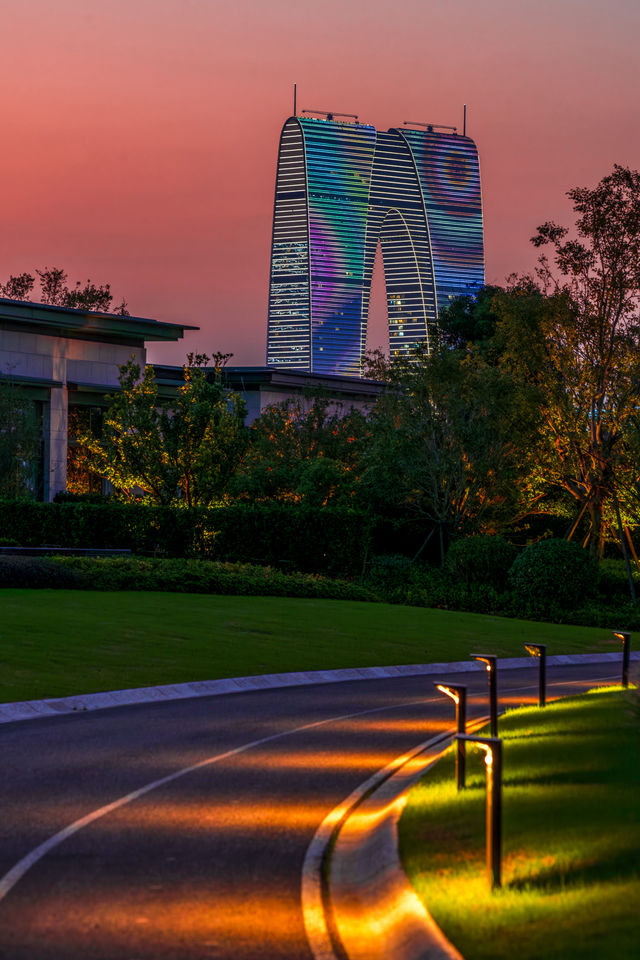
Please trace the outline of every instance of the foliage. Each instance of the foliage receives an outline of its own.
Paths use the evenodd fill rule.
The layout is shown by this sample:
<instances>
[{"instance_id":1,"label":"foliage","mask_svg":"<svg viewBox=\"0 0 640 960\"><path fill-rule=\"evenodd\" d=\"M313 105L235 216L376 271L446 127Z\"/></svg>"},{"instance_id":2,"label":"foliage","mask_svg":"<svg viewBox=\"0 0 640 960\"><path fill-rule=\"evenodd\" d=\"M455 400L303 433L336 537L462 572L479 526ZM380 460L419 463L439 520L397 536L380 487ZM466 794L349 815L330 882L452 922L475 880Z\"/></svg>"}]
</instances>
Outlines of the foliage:
<instances>
[{"instance_id":1,"label":"foliage","mask_svg":"<svg viewBox=\"0 0 640 960\"><path fill-rule=\"evenodd\" d=\"M126 548L134 552L176 557L191 556L262 564L310 572L353 575L361 572L364 558L371 542L372 518L352 510L332 508L318 509L299 505L277 504L233 504L210 508L167 507L159 505L115 502L99 503L83 502L39 503L24 501L0 501L0 530L23 546L55 545L62 547L103 548Z\"/></svg>"},{"instance_id":2,"label":"foliage","mask_svg":"<svg viewBox=\"0 0 640 960\"><path fill-rule=\"evenodd\" d=\"M305 503L313 507L347 505L353 501L358 485L360 459L367 432L365 416L357 410L344 411L327 399L315 397L308 406L301 400L289 400L266 408L250 427L250 441L232 487L234 493L241 498Z\"/></svg>"},{"instance_id":3,"label":"foliage","mask_svg":"<svg viewBox=\"0 0 640 960\"><path fill-rule=\"evenodd\" d=\"M89 278L84 285L78 280L72 288L67 287L67 273L60 268L47 268L43 270L36 270L40 285L39 302L43 303L94 312L104 312L122 316L129 316L126 302L123 300L116 310L110 310L113 298L109 284L96 285ZM35 276L26 272L19 275L11 275L4 284L0 284L0 296L10 299L23 301L31 298L35 285Z\"/></svg>"},{"instance_id":4,"label":"foliage","mask_svg":"<svg viewBox=\"0 0 640 960\"><path fill-rule=\"evenodd\" d=\"M0 556L0 588L35 588L78 589L84 585L82 579L73 569L65 568L53 559L38 557L8 556Z\"/></svg>"},{"instance_id":5,"label":"foliage","mask_svg":"<svg viewBox=\"0 0 640 960\"><path fill-rule=\"evenodd\" d=\"M487 584L501 591L506 587L509 570L517 556L517 550L502 537L481 535L454 541L450 546L446 555L445 568L452 578L467 585L476 584Z\"/></svg>"},{"instance_id":6,"label":"foliage","mask_svg":"<svg viewBox=\"0 0 640 960\"><path fill-rule=\"evenodd\" d=\"M449 348L464 349L470 344L476 345L484 355L491 357L494 350L496 328L499 318L494 309L494 297L503 290L496 286L486 285L474 296L466 295L454 298L438 315L438 330L440 343Z\"/></svg>"},{"instance_id":7,"label":"foliage","mask_svg":"<svg viewBox=\"0 0 640 960\"><path fill-rule=\"evenodd\" d=\"M388 602L404 602L407 595L407 589L411 581L412 567L411 561L407 556L397 555L380 555L372 557L367 566L365 580L366 584L381 597Z\"/></svg>"},{"instance_id":8,"label":"foliage","mask_svg":"<svg viewBox=\"0 0 640 960\"><path fill-rule=\"evenodd\" d=\"M243 423L245 409L243 399L223 388L221 371L229 355L215 354L213 374L204 369L210 358L205 355L190 355L184 369L184 380L174 397L160 398L153 367L147 365L142 376L140 367L133 359L120 368L120 391L112 396L104 416L101 437L88 432L79 436L80 443L87 450L91 470L111 483L117 492L130 501L146 495L152 502L167 505L184 501L188 507L212 503L222 498L246 446L246 433Z\"/></svg>"},{"instance_id":9,"label":"foliage","mask_svg":"<svg viewBox=\"0 0 640 960\"><path fill-rule=\"evenodd\" d=\"M573 609L595 596L598 587L599 575L597 562L583 549L576 544L565 540L552 539L529 545L519 554L509 572L509 582L517 602L532 603L540 609L549 608L554 604L563 609Z\"/></svg>"},{"instance_id":10,"label":"foliage","mask_svg":"<svg viewBox=\"0 0 640 960\"><path fill-rule=\"evenodd\" d=\"M397 360L385 374L389 386L372 411L368 422L370 438L364 452L362 486L374 512L383 513L390 505L432 522L439 532L442 563L446 536L459 536L493 528L515 513L513 500L518 466L513 455L512 435L516 421L524 429L526 414L520 415L511 382L497 367L486 364L478 355L444 349L429 354L421 347L407 360Z\"/></svg>"},{"instance_id":11,"label":"foliage","mask_svg":"<svg viewBox=\"0 0 640 960\"><path fill-rule=\"evenodd\" d=\"M31 497L36 493L37 463L41 439L41 424L32 400L9 378L0 382L0 496L12 498Z\"/></svg>"},{"instance_id":12,"label":"foliage","mask_svg":"<svg viewBox=\"0 0 640 960\"><path fill-rule=\"evenodd\" d=\"M637 424L640 395L640 315L640 173L617 165L594 189L578 188L569 191L576 217L575 237L569 238L568 229L549 222L538 228L533 244L552 249L553 263L545 256L540 257L537 283L525 277L494 298L494 308L500 318L495 336L501 341L501 364L532 390L540 421L535 444L528 448L530 498L534 501L551 489L573 499L577 514L575 528L584 513L590 518L589 541L593 554L602 557L607 529L620 528L617 515L619 506L628 524L638 504L631 503L638 485L637 455L632 436Z\"/></svg>"},{"instance_id":13,"label":"foliage","mask_svg":"<svg viewBox=\"0 0 640 960\"><path fill-rule=\"evenodd\" d=\"M59 557L48 560L48 566L53 572L50 583L11 583L15 586L68 586L96 590L135 590L228 595L301 597L366 601L373 602L378 598L373 593L357 583L305 573L285 573L274 568L247 564L214 562L205 560L149 559L130 557L96 558ZM73 584L64 584L64 574L68 574L67 581L72 580ZM0 558L0 579L2 575L2 558Z\"/></svg>"}]
</instances>

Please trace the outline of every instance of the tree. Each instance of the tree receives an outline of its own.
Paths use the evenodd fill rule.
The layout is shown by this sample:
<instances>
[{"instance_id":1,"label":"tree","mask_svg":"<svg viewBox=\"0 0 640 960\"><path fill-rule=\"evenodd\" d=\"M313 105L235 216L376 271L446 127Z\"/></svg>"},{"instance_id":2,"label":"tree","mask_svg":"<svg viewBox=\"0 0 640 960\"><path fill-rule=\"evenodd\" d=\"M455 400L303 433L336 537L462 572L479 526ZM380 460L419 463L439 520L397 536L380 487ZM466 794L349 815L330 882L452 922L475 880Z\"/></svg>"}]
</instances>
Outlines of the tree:
<instances>
[{"instance_id":1,"label":"tree","mask_svg":"<svg viewBox=\"0 0 640 960\"><path fill-rule=\"evenodd\" d=\"M502 287L487 285L479 290L475 296L464 295L454 298L440 313L438 319L438 335L441 344L454 349L463 349L472 344L486 352L489 345L494 346L494 338L498 319L493 304L495 295L502 291Z\"/></svg>"},{"instance_id":2,"label":"tree","mask_svg":"<svg viewBox=\"0 0 640 960\"><path fill-rule=\"evenodd\" d=\"M392 504L415 516L430 520L439 533L441 558L443 562L447 538L483 531L493 531L514 510L511 500L517 489L514 479L513 445L509 439L515 413L511 381L497 367L488 365L477 353L443 348L429 354L425 348L418 348L408 359L395 361L387 370L388 388L376 405L368 420L370 439L364 458L363 486L376 510Z\"/></svg>"},{"instance_id":3,"label":"tree","mask_svg":"<svg viewBox=\"0 0 640 960\"><path fill-rule=\"evenodd\" d=\"M0 382L0 496L14 499L35 494L37 463L41 438L41 425L33 401L8 377Z\"/></svg>"},{"instance_id":4,"label":"tree","mask_svg":"<svg viewBox=\"0 0 640 960\"><path fill-rule=\"evenodd\" d=\"M629 454L628 433L637 416L640 398L640 173L618 165L593 188L577 188L568 192L576 215L575 236L570 237L568 229L547 221L531 240L536 247L550 247L553 257L540 256L536 281L523 277L493 301L500 320L496 332L502 343L502 363L536 390L540 425L531 484L564 491L577 505L576 518L568 534L573 535L582 516L588 516L590 550L599 557L603 554L607 527L616 525L621 502L628 498L629 482L637 480L637 469Z\"/></svg>"},{"instance_id":5,"label":"tree","mask_svg":"<svg viewBox=\"0 0 640 960\"><path fill-rule=\"evenodd\" d=\"M67 286L67 273L59 268L35 270L39 278L40 292L39 302L89 311L102 312L111 312L117 315L128 316L127 303L123 300L115 310L110 310L113 299L109 283L98 286L88 279L84 285L78 280L71 289ZM0 284L0 296L16 300L27 300L33 292L35 285L35 277L29 273L10 276L5 284Z\"/></svg>"},{"instance_id":6,"label":"tree","mask_svg":"<svg viewBox=\"0 0 640 960\"><path fill-rule=\"evenodd\" d=\"M213 503L225 495L229 481L236 469L246 445L246 431L243 424L245 409L242 398L223 387L222 370L230 355L216 354L212 357L190 354L184 369L184 381L173 397L160 397L153 367L147 365L143 373L133 359L120 368L120 392L112 396L104 416L101 437L83 434L78 439L88 453L88 468L110 482L119 493L129 500L143 495L160 504L184 503L189 507Z\"/></svg>"},{"instance_id":7,"label":"tree","mask_svg":"<svg viewBox=\"0 0 640 960\"><path fill-rule=\"evenodd\" d=\"M313 506L342 505L353 502L358 484L360 458L366 431L365 415L354 409L344 412L337 408L327 398L315 397L308 408L299 400L290 400L270 406L251 424L250 443L234 483L234 491L240 496L249 496L253 499L264 499L306 503Z\"/></svg>"}]
</instances>

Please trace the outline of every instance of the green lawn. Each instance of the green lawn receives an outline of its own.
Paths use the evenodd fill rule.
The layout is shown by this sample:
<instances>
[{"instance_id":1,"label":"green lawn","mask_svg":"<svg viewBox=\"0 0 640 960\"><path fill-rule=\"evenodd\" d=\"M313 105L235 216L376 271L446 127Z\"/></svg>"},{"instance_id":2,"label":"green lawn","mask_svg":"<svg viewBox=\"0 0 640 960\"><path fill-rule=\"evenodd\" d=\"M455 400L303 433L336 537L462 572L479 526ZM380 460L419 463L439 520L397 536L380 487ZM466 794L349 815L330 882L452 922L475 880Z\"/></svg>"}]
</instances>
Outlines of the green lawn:
<instances>
[{"instance_id":1,"label":"green lawn","mask_svg":"<svg viewBox=\"0 0 640 960\"><path fill-rule=\"evenodd\" d=\"M156 684L275 672L460 660L479 649L501 655L523 655L524 641L547 642L549 654L619 650L608 630L523 621L447 611L345 601L164 593L3 589L0 593L0 702L58 696Z\"/></svg>"},{"instance_id":2,"label":"green lawn","mask_svg":"<svg viewBox=\"0 0 640 960\"><path fill-rule=\"evenodd\" d=\"M640 705L636 691L612 692L609 688L553 704L544 711L531 708L515 711L502 720L500 733L504 742L504 789L503 888L491 894L487 887L484 856L484 766L479 752L469 753L469 789L457 795L453 780L453 756L447 755L411 793L400 824L401 859L416 889L442 929L467 960L625 960L638 957L638 914L640 910Z\"/></svg>"}]
</instances>

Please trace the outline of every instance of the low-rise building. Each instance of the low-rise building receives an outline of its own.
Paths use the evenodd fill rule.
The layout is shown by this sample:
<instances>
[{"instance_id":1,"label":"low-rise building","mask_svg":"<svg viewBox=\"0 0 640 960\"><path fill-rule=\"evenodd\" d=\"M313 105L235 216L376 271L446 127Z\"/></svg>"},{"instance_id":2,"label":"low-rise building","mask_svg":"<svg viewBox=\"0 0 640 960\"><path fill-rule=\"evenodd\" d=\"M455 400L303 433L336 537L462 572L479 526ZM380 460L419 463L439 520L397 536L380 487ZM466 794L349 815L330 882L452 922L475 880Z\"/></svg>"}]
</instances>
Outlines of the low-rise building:
<instances>
[{"instance_id":1,"label":"low-rise building","mask_svg":"<svg viewBox=\"0 0 640 960\"><path fill-rule=\"evenodd\" d=\"M105 409L107 395L119 389L120 367L132 358L143 368L147 361L147 342L177 341L196 326L160 322L153 319L97 313L63 307L0 298L0 383L15 383L25 401L33 404L42 426L42 440L39 462L34 466L33 494L46 502L67 489L68 475L74 468L72 456L74 427L85 427ZM318 395L329 399L336 409L369 409L382 389L382 384L356 378L291 371L265 367L225 367L224 378L229 388L241 394L247 406L247 423L252 422L266 407L285 400L298 399L305 407ZM160 393L170 394L182 381L182 366L154 365Z\"/></svg>"}]
</instances>

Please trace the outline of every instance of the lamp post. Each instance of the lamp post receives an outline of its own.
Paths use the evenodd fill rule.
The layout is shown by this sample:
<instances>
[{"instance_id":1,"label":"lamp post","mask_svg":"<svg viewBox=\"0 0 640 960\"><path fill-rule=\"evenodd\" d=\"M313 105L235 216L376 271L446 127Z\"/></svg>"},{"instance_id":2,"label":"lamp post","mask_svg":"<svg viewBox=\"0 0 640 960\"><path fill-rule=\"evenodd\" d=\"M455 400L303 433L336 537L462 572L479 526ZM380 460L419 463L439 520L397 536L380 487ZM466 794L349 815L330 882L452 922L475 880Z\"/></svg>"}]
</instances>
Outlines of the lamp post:
<instances>
[{"instance_id":1,"label":"lamp post","mask_svg":"<svg viewBox=\"0 0 640 960\"><path fill-rule=\"evenodd\" d=\"M468 735L457 735L458 739L479 745L485 751L486 777L486 853L487 877L489 884L492 889L501 887L502 810L502 741L495 737L476 737Z\"/></svg>"},{"instance_id":2,"label":"lamp post","mask_svg":"<svg viewBox=\"0 0 640 960\"><path fill-rule=\"evenodd\" d=\"M619 631L621 632L614 632L614 637L622 641L623 647L622 670L622 686L628 689L629 681L630 646L630 638L631 634L628 632Z\"/></svg>"},{"instance_id":3,"label":"lamp post","mask_svg":"<svg viewBox=\"0 0 640 960\"><path fill-rule=\"evenodd\" d=\"M497 737L498 730L497 709L497 657L494 655L472 654L470 658L485 663L489 681L490 713L490 728L492 737Z\"/></svg>"},{"instance_id":4,"label":"lamp post","mask_svg":"<svg viewBox=\"0 0 640 960\"><path fill-rule=\"evenodd\" d=\"M525 643L525 649L532 657L539 658L539 706L543 708L546 704L546 645L535 643Z\"/></svg>"},{"instance_id":5,"label":"lamp post","mask_svg":"<svg viewBox=\"0 0 640 960\"><path fill-rule=\"evenodd\" d=\"M448 684L434 683L435 687L441 692L452 699L456 706L456 726L458 735L466 733L466 686ZM466 752L464 740L458 739L456 753L456 782L458 791L465 788Z\"/></svg>"}]
</instances>

